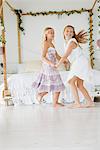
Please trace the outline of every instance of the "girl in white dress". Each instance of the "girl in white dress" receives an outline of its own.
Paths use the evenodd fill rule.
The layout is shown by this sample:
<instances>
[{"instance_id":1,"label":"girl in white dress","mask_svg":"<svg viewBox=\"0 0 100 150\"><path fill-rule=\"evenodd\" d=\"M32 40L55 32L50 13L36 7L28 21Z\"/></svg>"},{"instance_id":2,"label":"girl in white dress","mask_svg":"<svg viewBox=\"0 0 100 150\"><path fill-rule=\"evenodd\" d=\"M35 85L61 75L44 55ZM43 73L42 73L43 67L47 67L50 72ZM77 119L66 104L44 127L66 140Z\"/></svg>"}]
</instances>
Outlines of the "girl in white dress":
<instances>
[{"instance_id":1,"label":"girl in white dress","mask_svg":"<svg viewBox=\"0 0 100 150\"><path fill-rule=\"evenodd\" d=\"M84 55L80 46L79 47L79 43L86 43L87 41L86 36L87 36L86 32L82 31L81 31L76 35L75 31L73 26L69 25L64 28L64 38L66 42L65 50L65 54L64 55L60 60L59 63L54 67L59 67L60 64L66 60L66 58L68 59L71 64L70 72L68 77L67 80L70 85L71 89L75 102L75 103L71 106L76 108L83 107L80 103L78 92L78 88L79 89L87 101L85 102L87 102L84 107L89 107L94 106L94 103L88 92L84 86L83 83L85 81L89 82L92 76L92 70L89 61Z\"/></svg>"}]
</instances>

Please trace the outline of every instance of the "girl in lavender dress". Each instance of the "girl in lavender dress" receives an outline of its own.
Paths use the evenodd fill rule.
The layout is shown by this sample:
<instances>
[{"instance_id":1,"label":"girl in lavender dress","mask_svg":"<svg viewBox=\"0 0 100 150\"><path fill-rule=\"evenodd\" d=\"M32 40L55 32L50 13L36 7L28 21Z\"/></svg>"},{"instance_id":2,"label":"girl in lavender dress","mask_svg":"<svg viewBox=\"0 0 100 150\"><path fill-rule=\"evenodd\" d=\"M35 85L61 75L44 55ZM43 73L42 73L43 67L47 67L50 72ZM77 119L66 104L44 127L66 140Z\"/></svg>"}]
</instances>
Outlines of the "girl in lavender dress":
<instances>
[{"instance_id":1,"label":"girl in lavender dress","mask_svg":"<svg viewBox=\"0 0 100 150\"><path fill-rule=\"evenodd\" d=\"M54 29L50 27L47 27L44 31L44 37L42 55L42 68L40 73L36 81L32 83L33 89L34 87L37 91L36 99L37 99L39 103L41 102L43 97L49 92L53 92L53 106L55 107L61 105L59 106L63 106L63 104L59 103L58 102L59 96L61 91L63 91L65 87L63 83L58 70L54 67L57 61L57 58L59 61L61 57L58 54L55 48L53 43L54 37Z\"/></svg>"}]
</instances>

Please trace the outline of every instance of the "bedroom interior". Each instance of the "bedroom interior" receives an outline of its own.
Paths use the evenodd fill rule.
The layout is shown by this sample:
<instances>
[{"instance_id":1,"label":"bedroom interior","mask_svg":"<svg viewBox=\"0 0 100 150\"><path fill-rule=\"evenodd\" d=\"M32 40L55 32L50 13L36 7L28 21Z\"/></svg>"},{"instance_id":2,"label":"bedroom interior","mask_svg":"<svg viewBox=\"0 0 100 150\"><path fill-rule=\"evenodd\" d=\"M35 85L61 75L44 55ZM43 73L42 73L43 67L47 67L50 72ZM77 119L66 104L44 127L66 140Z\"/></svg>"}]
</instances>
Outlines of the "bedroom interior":
<instances>
[{"instance_id":1,"label":"bedroom interior","mask_svg":"<svg viewBox=\"0 0 100 150\"><path fill-rule=\"evenodd\" d=\"M11 3L7 1L2 1L2 7L4 4L4 8L2 8L1 13L1 21L2 37L2 41L3 43L1 47L1 55L0 57L4 67L4 69L2 72L2 63L1 66L1 83L4 79L4 88L2 83L1 88L1 97L3 97L8 100L11 99L11 95L13 95L13 97L17 97L11 93L11 91L14 93L8 85L7 81L7 77L12 83L12 77L13 79L15 75L16 81L20 79L16 77L19 77L19 74L23 76L24 73L29 75L29 73L33 76L32 72L37 72L40 70L41 66L40 54L39 50L41 49L41 42L39 41L42 37L39 39L38 35L37 37L29 33L31 32L27 29L32 30L32 28L28 25L29 23L28 18L32 24L37 21L36 25L35 26L36 29L42 32L42 27L39 27L39 18L40 16L40 20L44 18L44 27L45 25L45 18L48 22L47 18L52 17L54 22L55 19L62 27L66 23L65 18L68 19L72 17L73 21L72 20L73 25L76 19L80 19L81 15L84 19L88 21L84 23L84 28L88 31L89 37L89 41L87 45L84 48L89 50L85 50L85 54L90 58L91 65L94 70L94 78L95 89L91 87L92 88L89 87L90 92L92 92L92 96L94 96L95 100L99 99L99 86L100 82L99 75L100 74L99 69L100 54L99 49L100 49L97 45L97 41L99 37L99 26L100 25L95 26L95 24L98 20L98 24L99 24L98 15L94 13L94 12L98 13L96 9L99 9L97 1L93 1L95 2L91 4L93 6L92 7L88 9L87 8L83 9L80 5L79 9L75 9L67 11L62 10L62 12L60 8L58 11L43 11L43 8L39 11L36 10L36 14L28 9L22 11L19 7L17 10L15 6L19 4L17 4L12 2ZM10 25L11 25L9 21L6 21L6 17L7 18L11 19L12 16L12 21L14 21L13 26L12 28L14 32L15 40L16 43L12 44L9 40L10 33L13 40L13 34L11 30L10 32L11 29L9 29ZM65 75L67 70L68 71L69 70L69 66L65 69L63 65L59 69L62 75L63 80L65 80ZM57 46L58 50L61 49L59 52L62 56L63 52L61 51L63 46L63 43L59 44L59 42L57 42ZM14 50L12 49L16 49L12 54L15 57L10 57L11 55L11 50ZM26 44L25 40L29 40L30 45ZM51 22L50 24L54 26L54 23L56 27L57 26L53 21L53 25ZM57 36L62 36L58 31ZM36 42L32 46L32 40ZM96 34L96 41L94 36L94 35ZM40 44L38 44L36 40L38 40ZM27 78L24 80L28 80L28 77ZM34 49L35 51L35 56L34 53ZM74 16L75 19L74 20L73 17ZM39 32L39 36L41 36L40 34ZM23 81L23 85L24 87L24 83ZM67 21L70 22L70 20ZM62 24L60 23L63 22ZM30 78L34 79L30 77L29 77ZM16 48L15 47L16 44Z\"/></svg>"},{"instance_id":2,"label":"bedroom interior","mask_svg":"<svg viewBox=\"0 0 100 150\"><path fill-rule=\"evenodd\" d=\"M100 146L100 0L30 0L0 0L0 150L99 150ZM63 28L69 24L74 26L77 34L81 30L87 31L88 35L88 42L81 46L84 54L90 62L92 68L93 76L93 82L89 83L85 82L85 86L93 99L95 105L90 107L76 108L68 108L68 106L72 105L74 101L73 96L71 92L69 84L67 82L67 78L70 71L70 65L64 66L64 63L59 67L59 71L62 79L65 85L65 90L60 94L59 101L63 103L64 107L52 107L53 97L53 93L51 92L44 97L44 101L40 104L38 102L36 98L36 91L32 87L32 82L36 79L39 72L41 68L42 63L41 58L41 53L43 41L43 31L45 27L49 26L55 29L55 36L54 43L58 53L61 57L65 53L64 49ZM85 99L79 91L80 104L85 105Z\"/></svg>"}]
</instances>

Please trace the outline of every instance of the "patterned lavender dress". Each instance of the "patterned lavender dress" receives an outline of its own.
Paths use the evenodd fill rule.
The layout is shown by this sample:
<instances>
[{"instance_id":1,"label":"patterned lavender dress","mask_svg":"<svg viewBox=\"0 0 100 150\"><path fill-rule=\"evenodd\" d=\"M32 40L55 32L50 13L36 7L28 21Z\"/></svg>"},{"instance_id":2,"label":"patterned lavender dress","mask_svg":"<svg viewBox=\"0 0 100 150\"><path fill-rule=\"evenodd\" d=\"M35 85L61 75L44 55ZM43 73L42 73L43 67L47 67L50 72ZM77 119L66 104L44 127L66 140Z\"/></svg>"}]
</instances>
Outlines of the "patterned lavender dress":
<instances>
[{"instance_id":1,"label":"patterned lavender dress","mask_svg":"<svg viewBox=\"0 0 100 150\"><path fill-rule=\"evenodd\" d=\"M36 89L39 93L42 92L59 92L64 90L65 88L65 87L63 83L60 75L58 70L55 68L51 66L45 62L42 63L42 68L38 77L37 76L37 80L33 82L32 87ZM56 58L56 52L55 48L51 47L49 47L48 50L47 56L46 56L48 59L49 60L54 64L56 64L57 59Z\"/></svg>"}]
</instances>

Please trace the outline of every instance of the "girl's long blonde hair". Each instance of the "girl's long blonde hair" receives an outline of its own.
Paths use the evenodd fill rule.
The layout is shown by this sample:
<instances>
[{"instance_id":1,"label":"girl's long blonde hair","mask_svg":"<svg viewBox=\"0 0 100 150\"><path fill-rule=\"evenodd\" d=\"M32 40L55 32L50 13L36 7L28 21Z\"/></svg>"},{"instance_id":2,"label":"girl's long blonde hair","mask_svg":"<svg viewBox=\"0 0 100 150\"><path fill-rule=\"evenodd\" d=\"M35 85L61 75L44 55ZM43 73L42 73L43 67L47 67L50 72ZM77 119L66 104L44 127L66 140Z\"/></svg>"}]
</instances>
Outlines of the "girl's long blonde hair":
<instances>
[{"instance_id":1,"label":"girl's long blonde hair","mask_svg":"<svg viewBox=\"0 0 100 150\"><path fill-rule=\"evenodd\" d=\"M47 36L46 35L47 31L51 29L54 30L52 27L46 27L44 30L42 40L42 50L44 46L44 42L47 41ZM55 43L53 39L52 43L55 45Z\"/></svg>"},{"instance_id":2,"label":"girl's long blonde hair","mask_svg":"<svg viewBox=\"0 0 100 150\"><path fill-rule=\"evenodd\" d=\"M47 27L44 29L43 38L43 42L47 41L47 39L46 32L51 29L54 30L52 27Z\"/></svg>"},{"instance_id":3,"label":"girl's long blonde hair","mask_svg":"<svg viewBox=\"0 0 100 150\"><path fill-rule=\"evenodd\" d=\"M86 32L83 30L81 30L80 33L79 31L77 35L74 28L74 27L70 25L66 25L68 26L65 26L63 33L64 37L65 40L65 36L64 33L66 29L66 28L70 27L74 30L73 31L74 34L72 38L75 38L76 39L78 43L86 43L87 41L87 32Z\"/></svg>"}]
</instances>

